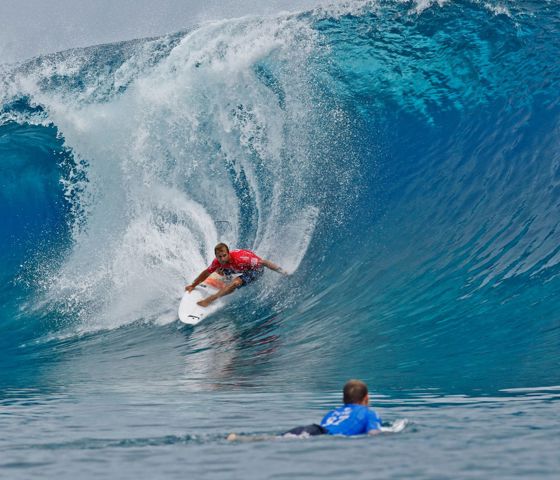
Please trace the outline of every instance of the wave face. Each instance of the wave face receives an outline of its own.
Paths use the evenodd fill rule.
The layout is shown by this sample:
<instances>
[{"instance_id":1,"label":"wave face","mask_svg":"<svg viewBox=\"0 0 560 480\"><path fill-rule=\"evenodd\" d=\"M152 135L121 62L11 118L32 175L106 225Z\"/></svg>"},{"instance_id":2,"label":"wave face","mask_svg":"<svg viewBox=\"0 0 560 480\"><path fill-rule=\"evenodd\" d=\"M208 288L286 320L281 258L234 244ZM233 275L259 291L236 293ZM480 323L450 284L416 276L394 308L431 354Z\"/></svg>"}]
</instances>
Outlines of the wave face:
<instances>
[{"instance_id":1,"label":"wave face","mask_svg":"<svg viewBox=\"0 0 560 480\"><path fill-rule=\"evenodd\" d=\"M72 50L7 67L1 71L0 148L2 152L2 255L2 350L7 364L41 362L58 341L74 351L88 347L93 357L103 349L88 335L123 335L145 341L144 325L172 325L182 287L208 264L217 241L254 250L295 273L285 282L269 274L260 288L238 293L228 308L210 322L210 332L232 322L259 330L239 334L238 355L228 360L227 374L256 381L264 371L268 382L284 385L297 378L337 387L347 376L362 377L383 388L437 387L443 390L553 385L558 383L560 263L560 110L559 13L553 2L486 4L464 1L449 3L378 2L301 13L215 22L165 37ZM219 352L227 341L205 339L205 347ZM254 335L270 348L256 351ZM4 381L15 382L15 374L6 373Z\"/></svg>"}]
</instances>

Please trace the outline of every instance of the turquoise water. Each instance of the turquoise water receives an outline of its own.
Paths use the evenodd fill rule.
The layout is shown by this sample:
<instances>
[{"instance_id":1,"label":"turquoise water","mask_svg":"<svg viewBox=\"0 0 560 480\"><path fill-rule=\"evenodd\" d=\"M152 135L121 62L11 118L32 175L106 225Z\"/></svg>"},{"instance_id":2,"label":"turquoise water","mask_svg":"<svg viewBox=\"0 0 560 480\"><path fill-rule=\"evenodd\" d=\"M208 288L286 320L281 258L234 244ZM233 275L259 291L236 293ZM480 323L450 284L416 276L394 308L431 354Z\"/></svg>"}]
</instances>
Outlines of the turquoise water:
<instances>
[{"instance_id":1,"label":"turquoise water","mask_svg":"<svg viewBox=\"0 0 560 480\"><path fill-rule=\"evenodd\" d=\"M0 472L8 478L50 477L179 478L281 478L285 477L554 478L558 472L559 326L560 261L559 52L560 10L557 2L490 2L352 2L328 9L220 21L161 37L67 51L0 68L0 240L0 364ZM259 283L235 293L225 308L194 329L176 321L181 289L209 263L217 241L254 251L294 273L286 279L268 271ZM372 403L385 422L408 418L404 432L372 438L279 439L275 435L297 425L315 422L340 402L340 391L347 378L362 378L371 387ZM226 442L229 432L239 432L246 441Z\"/></svg>"}]
</instances>

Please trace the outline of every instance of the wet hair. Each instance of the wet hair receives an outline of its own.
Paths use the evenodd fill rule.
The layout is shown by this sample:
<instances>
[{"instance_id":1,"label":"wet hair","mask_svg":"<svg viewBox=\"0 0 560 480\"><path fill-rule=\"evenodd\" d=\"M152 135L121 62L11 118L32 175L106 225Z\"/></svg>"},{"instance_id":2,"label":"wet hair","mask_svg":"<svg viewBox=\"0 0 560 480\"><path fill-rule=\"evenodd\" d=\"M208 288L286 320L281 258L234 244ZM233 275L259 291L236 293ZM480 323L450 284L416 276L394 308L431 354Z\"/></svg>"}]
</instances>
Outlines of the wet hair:
<instances>
[{"instance_id":1,"label":"wet hair","mask_svg":"<svg viewBox=\"0 0 560 480\"><path fill-rule=\"evenodd\" d=\"M363 401L363 400L368 393L368 389L366 384L359 380L350 380L344 385L343 392L343 400L344 404L357 404Z\"/></svg>"},{"instance_id":2,"label":"wet hair","mask_svg":"<svg viewBox=\"0 0 560 480\"><path fill-rule=\"evenodd\" d=\"M229 254L229 246L224 243L219 243L215 246L214 251L215 255L219 250L225 249Z\"/></svg>"}]
</instances>

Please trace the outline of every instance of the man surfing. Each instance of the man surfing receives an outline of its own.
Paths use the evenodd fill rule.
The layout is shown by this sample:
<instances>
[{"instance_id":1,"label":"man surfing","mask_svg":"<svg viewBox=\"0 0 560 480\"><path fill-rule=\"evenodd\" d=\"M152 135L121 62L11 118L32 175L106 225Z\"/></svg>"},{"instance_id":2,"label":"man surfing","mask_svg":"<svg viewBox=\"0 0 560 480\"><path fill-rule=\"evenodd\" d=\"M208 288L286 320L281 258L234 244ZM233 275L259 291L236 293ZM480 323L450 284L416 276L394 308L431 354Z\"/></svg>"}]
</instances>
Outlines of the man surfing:
<instances>
[{"instance_id":1,"label":"man surfing","mask_svg":"<svg viewBox=\"0 0 560 480\"><path fill-rule=\"evenodd\" d=\"M267 260L260 258L253 252L249 250L234 250L230 251L228 246L224 243L220 243L215 246L214 252L216 257L208 268L203 271L191 284L186 286L185 290L190 293L197 286L206 280L213 272L217 271L222 274L229 275L236 273L241 273L241 275L215 293L196 303L202 307L206 307L219 298L231 293L236 289L246 285L256 280L262 276L265 267L285 275L289 274L278 266Z\"/></svg>"}]
</instances>

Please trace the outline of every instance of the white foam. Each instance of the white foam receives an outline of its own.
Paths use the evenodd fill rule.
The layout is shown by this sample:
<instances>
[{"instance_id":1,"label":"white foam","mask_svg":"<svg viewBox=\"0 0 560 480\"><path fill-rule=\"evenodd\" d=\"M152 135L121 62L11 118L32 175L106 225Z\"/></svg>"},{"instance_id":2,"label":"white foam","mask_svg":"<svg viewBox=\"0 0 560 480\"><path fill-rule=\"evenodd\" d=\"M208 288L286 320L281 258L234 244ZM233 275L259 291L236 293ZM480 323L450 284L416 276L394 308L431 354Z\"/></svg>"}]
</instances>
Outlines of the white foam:
<instances>
[{"instance_id":1,"label":"white foam","mask_svg":"<svg viewBox=\"0 0 560 480\"><path fill-rule=\"evenodd\" d=\"M314 49L315 34L303 20L287 15L270 18L250 18L209 23L190 33L154 68L145 59L146 49L137 49L116 73L88 72L98 77L82 90L41 87L42 82L55 74L75 74L88 62L77 54L58 63L53 60L16 79L17 88L45 107L49 120L57 126L79 162L65 183L67 196L74 206L73 250L45 281L47 301L79 316L78 331L112 328L141 319L169 321L169 306L177 303L184 284L194 278L211 260L214 244L224 239L234 247L252 248L294 272L305 254L320 212L305 190L309 180L319 176L307 155L311 147L304 127L313 123L312 110L306 105L308 82L303 64ZM274 73L283 89L283 100L255 74L254 65L270 58L278 67ZM242 207L247 198L254 207L254 234L251 245L239 245ZM115 83L129 85L123 95L99 94ZM226 221L228 226L222 237L217 223ZM241 177L244 194L236 183ZM87 180L72 181L86 174Z\"/></svg>"}]
</instances>

